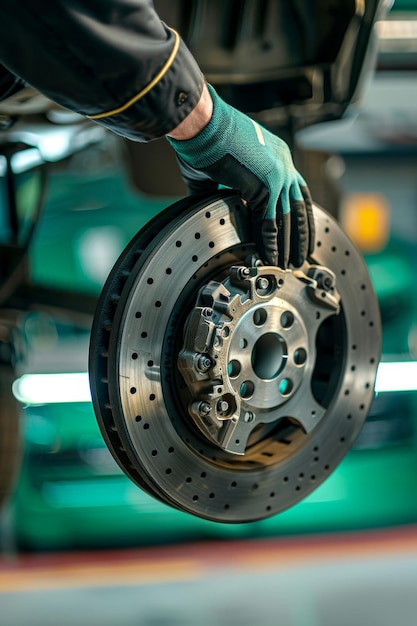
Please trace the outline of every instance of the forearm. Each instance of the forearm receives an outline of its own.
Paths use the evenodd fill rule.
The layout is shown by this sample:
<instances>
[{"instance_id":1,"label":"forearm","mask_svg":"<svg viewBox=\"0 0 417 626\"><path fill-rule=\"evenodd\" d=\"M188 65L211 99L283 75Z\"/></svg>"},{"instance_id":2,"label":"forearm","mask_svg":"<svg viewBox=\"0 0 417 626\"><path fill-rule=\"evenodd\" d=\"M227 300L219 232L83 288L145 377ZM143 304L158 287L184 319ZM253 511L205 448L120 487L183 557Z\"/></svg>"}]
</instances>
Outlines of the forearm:
<instances>
[{"instance_id":1,"label":"forearm","mask_svg":"<svg viewBox=\"0 0 417 626\"><path fill-rule=\"evenodd\" d=\"M150 3L144 0L22 0L2 0L3 18L0 22L0 61L10 70L62 106L87 116L118 133L136 140L148 140L165 135L182 122L198 104L205 81L196 62L178 35L162 23Z\"/></svg>"}]
</instances>

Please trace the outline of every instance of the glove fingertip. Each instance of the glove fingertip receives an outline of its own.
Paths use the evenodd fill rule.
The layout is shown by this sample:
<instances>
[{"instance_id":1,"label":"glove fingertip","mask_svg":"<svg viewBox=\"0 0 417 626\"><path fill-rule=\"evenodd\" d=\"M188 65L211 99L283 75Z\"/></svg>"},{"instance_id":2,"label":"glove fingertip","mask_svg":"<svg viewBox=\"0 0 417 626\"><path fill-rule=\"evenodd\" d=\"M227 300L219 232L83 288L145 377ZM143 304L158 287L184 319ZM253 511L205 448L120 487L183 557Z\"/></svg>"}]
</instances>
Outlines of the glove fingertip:
<instances>
[{"instance_id":1,"label":"glove fingertip","mask_svg":"<svg viewBox=\"0 0 417 626\"><path fill-rule=\"evenodd\" d=\"M277 241L278 231L277 224L275 219L264 219L261 224L261 256L267 264L276 266L278 263L278 239Z\"/></svg>"}]
</instances>

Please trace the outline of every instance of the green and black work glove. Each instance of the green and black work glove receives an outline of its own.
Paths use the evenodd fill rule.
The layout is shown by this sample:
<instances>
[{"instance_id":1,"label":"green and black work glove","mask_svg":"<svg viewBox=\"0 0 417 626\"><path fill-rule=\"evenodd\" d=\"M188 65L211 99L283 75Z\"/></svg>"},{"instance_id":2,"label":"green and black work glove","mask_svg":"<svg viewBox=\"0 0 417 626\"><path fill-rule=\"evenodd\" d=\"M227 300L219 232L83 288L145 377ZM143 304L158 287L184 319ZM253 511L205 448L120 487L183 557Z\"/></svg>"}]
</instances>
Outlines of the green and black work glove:
<instances>
[{"instance_id":1,"label":"green and black work glove","mask_svg":"<svg viewBox=\"0 0 417 626\"><path fill-rule=\"evenodd\" d=\"M299 267L312 251L314 244L314 226L311 197L305 181L295 168L289 148L285 142L221 99L212 87L208 85L213 102L213 113L210 122L199 134L189 140L177 140L167 137L177 154L183 176L191 192L214 189L219 184L238 190L251 209L254 241L264 263L285 268L290 264ZM210 180L207 186L207 176Z\"/></svg>"}]
</instances>

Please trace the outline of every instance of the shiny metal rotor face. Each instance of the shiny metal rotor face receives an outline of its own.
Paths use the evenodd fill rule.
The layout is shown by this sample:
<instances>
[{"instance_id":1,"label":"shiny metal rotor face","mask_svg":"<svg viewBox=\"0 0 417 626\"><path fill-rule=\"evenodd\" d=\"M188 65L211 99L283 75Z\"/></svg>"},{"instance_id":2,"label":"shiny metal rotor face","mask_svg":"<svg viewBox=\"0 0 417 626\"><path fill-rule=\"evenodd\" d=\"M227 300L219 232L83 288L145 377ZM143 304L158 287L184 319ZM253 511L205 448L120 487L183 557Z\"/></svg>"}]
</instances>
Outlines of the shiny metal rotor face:
<instances>
[{"instance_id":1,"label":"shiny metal rotor face","mask_svg":"<svg viewBox=\"0 0 417 626\"><path fill-rule=\"evenodd\" d=\"M90 376L96 415L109 448L124 471L147 492L173 506L206 519L227 522L255 521L277 513L300 501L328 476L354 443L370 407L379 356L381 332L377 302L363 260L336 222L319 207L313 207L317 233L314 255L297 271L255 265L247 211L237 196L227 193L194 203L189 199L166 210L137 235L117 262L102 293L94 323L90 354Z\"/></svg>"}]
</instances>

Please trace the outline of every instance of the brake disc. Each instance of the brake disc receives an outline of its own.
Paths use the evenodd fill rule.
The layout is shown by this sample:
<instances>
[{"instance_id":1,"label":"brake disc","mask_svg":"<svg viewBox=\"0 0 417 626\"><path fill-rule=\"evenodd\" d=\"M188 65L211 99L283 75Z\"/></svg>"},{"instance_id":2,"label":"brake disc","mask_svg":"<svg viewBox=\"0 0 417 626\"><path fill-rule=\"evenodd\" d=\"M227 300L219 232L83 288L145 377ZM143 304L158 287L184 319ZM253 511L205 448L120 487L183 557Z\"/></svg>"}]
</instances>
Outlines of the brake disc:
<instances>
[{"instance_id":1,"label":"brake disc","mask_svg":"<svg viewBox=\"0 0 417 626\"><path fill-rule=\"evenodd\" d=\"M198 200L186 199L165 210L136 235L115 265L102 292L94 320L90 350L90 379L96 416L109 449L125 473L149 494L172 506L203 518L224 522L245 522L269 517L297 503L327 478L351 447L364 422L373 397L376 372L380 354L381 329L377 302L364 261L334 219L317 206L313 207L317 233L314 253L300 269L286 271L258 263L250 234L250 222L245 205L233 191Z\"/></svg>"}]
</instances>

